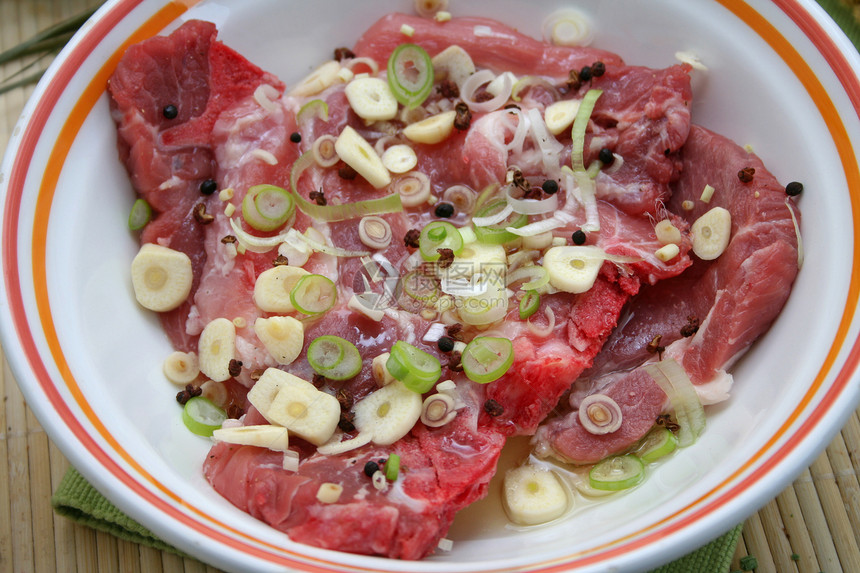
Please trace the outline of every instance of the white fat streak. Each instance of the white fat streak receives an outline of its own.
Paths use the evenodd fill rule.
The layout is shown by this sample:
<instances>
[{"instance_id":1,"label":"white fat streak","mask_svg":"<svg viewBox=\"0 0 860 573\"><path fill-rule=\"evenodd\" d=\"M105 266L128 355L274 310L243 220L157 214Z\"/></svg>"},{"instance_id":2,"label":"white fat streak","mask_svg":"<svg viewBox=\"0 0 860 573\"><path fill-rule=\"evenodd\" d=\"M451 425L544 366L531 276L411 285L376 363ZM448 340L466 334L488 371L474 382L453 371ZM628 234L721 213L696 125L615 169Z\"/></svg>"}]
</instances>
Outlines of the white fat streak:
<instances>
[{"instance_id":1,"label":"white fat streak","mask_svg":"<svg viewBox=\"0 0 860 573\"><path fill-rule=\"evenodd\" d=\"M250 154L251 156L264 162L270 165L277 165L278 161L277 157L269 151L264 149L259 148L251 151Z\"/></svg>"},{"instance_id":2,"label":"white fat streak","mask_svg":"<svg viewBox=\"0 0 860 573\"><path fill-rule=\"evenodd\" d=\"M190 308L185 327L186 334L193 336L199 335L202 331L205 325L201 319L199 309L195 303Z\"/></svg>"},{"instance_id":3,"label":"white fat streak","mask_svg":"<svg viewBox=\"0 0 860 573\"><path fill-rule=\"evenodd\" d=\"M518 38L510 34L494 31L491 27L484 25L476 25L473 29L473 34L477 37L482 37L504 39L509 40L512 42L517 42Z\"/></svg>"},{"instance_id":4,"label":"white fat streak","mask_svg":"<svg viewBox=\"0 0 860 573\"><path fill-rule=\"evenodd\" d=\"M406 494L403 488L404 481L403 479L399 479L392 483L392 486L388 492L387 496L390 501L406 506L413 512L417 514L423 513L427 508L426 502L413 498Z\"/></svg>"},{"instance_id":5,"label":"white fat streak","mask_svg":"<svg viewBox=\"0 0 860 573\"><path fill-rule=\"evenodd\" d=\"M176 175L173 175L172 177L166 180L159 185L158 190L162 191L176 187L180 185L184 181Z\"/></svg>"}]
</instances>

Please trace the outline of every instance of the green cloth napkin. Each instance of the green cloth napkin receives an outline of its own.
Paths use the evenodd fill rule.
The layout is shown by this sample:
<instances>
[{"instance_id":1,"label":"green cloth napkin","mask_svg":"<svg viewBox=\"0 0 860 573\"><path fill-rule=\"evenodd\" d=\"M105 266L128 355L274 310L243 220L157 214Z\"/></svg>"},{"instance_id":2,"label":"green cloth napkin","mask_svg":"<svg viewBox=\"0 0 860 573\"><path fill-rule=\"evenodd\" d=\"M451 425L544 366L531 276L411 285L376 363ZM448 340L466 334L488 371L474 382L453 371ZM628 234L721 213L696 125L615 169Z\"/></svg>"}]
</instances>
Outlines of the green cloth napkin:
<instances>
[{"instance_id":1,"label":"green cloth napkin","mask_svg":"<svg viewBox=\"0 0 860 573\"><path fill-rule=\"evenodd\" d=\"M106 532L124 540L153 547L157 549L183 555L179 550L158 538L147 529L123 513L100 493L73 467L69 467L51 500L52 505L56 513L76 522L98 530Z\"/></svg>"},{"instance_id":2,"label":"green cloth napkin","mask_svg":"<svg viewBox=\"0 0 860 573\"><path fill-rule=\"evenodd\" d=\"M81 476L74 468L70 467L64 477L51 500L54 510L59 514L81 524L109 533L124 540L154 547L161 550L183 555L179 550L161 540L141 525L124 514L112 504ZM732 557L741 532L741 524L719 538L671 564L660 567L651 573L726 573L729 569Z\"/></svg>"},{"instance_id":3,"label":"green cloth napkin","mask_svg":"<svg viewBox=\"0 0 860 573\"><path fill-rule=\"evenodd\" d=\"M52 498L52 505L57 513L77 522L114 535L122 539L181 555L180 551L156 537L144 527L121 512L84 479L74 468L70 467ZM739 525L722 536L674 562L656 569L651 573L724 573L728 571L743 526ZM856 47L860 50L860 26L852 8L850 0L816 0L843 30Z\"/></svg>"}]
</instances>

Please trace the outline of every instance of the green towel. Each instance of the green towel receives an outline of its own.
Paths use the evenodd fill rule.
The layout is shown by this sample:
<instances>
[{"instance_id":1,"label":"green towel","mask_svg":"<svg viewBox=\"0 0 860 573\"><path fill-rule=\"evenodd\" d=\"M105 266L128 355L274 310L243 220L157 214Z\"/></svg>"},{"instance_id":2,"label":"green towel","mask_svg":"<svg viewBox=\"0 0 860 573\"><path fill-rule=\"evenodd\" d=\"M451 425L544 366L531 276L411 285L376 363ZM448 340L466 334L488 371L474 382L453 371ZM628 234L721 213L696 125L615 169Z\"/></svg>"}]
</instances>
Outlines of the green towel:
<instances>
[{"instance_id":1,"label":"green towel","mask_svg":"<svg viewBox=\"0 0 860 573\"><path fill-rule=\"evenodd\" d=\"M85 480L73 467L69 469L52 499L52 504L58 514L93 528L110 533L122 539L154 547L158 549L182 555L180 551L159 539L142 526L122 513ZM674 562L657 569L651 573L724 573L728 571L743 526L739 525L717 539ZM843 30L856 47L860 50L860 27L852 9L853 2L849 0L817 0Z\"/></svg>"},{"instance_id":2,"label":"green towel","mask_svg":"<svg viewBox=\"0 0 860 573\"><path fill-rule=\"evenodd\" d=\"M124 514L112 504L81 476L74 468L70 467L64 477L52 498L52 505L57 513L79 523L114 535L125 540L154 547L161 550L183 555L179 550L161 540L141 525ZM651 573L723 573L728 572L741 529L739 524L729 532L677 561L659 568Z\"/></svg>"},{"instance_id":3,"label":"green towel","mask_svg":"<svg viewBox=\"0 0 860 573\"><path fill-rule=\"evenodd\" d=\"M179 550L161 540L144 527L124 514L100 493L73 467L69 467L60 484L52 497L51 502L56 513L83 525L112 534L124 540L153 547L161 550L183 555Z\"/></svg>"}]
</instances>

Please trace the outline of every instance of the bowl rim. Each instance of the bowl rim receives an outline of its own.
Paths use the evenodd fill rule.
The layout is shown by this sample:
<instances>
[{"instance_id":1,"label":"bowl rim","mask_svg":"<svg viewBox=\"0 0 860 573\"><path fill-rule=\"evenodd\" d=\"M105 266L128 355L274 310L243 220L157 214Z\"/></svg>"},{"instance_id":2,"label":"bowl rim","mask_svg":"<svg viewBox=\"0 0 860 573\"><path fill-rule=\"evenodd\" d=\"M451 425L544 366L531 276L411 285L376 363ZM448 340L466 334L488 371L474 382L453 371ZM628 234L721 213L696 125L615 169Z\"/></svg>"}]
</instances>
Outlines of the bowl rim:
<instances>
[{"instance_id":1,"label":"bowl rim","mask_svg":"<svg viewBox=\"0 0 860 573\"><path fill-rule=\"evenodd\" d=\"M10 142L2 172L10 175L1 182L3 193L3 243L0 258L5 278L1 290L8 305L3 305L0 335L12 370L25 396L51 436L87 478L123 510L166 538L179 539L196 554L209 558L213 555L193 541L202 530L246 555L254 556L265 562L323 571L329 564L341 570L350 568L342 564L292 552L260 542L222 523L209 526L200 521L204 516L181 510L150 490L159 481L125 457L121 464L106 452L100 439L114 446L107 434L96 440L69 408L59 390L40 348L29 331L31 321L19 281L19 230L17 217L30 162L54 104L60 99L79 66L116 25L141 6L155 5L162 0L112 0L103 6L52 65L25 108L21 124ZM848 339L860 296L860 277L856 268L852 272L848 301L828 358L805 396L811 402L827 375L838 367L833 383L814 406L812 413L839 413L824 424L814 415L800 422L796 419L808 404L800 404L780 430L792 434L776 448L769 449L776 437L732 475L746 473L744 481L718 493L714 498L663 527L656 523L638 537L589 551L587 555L569 555L558 561L537 564L543 572L596 564L612 557L622 559L671 533L689 541L698 529L709 537L715 537L756 508L733 500L760 500L774 495L815 458L819 451L810 449L796 456L798 445L811 434L831 440L860 400L860 390L852 386L860 360L860 340ZM800 29L829 64L849 98L855 112L860 116L860 66L853 46L819 6L810 0L772 0ZM812 89L823 90L813 71L782 34L744 0L716 0L756 30L766 30L765 39ZM844 135L847 148L839 149L850 189L860 189L860 175L851 143L837 110L829 99L819 108L829 125ZM128 42L156 34L201 1L194 0L166 4L147 18ZM106 62L79 99L77 106L94 105L121 52L118 48L112 59ZM42 176L41 188L48 200L62 168L62 159ZM67 384L71 374L57 342L49 348ZM34 236L33 264L44 263L45 236ZM759 478L778 466L786 468L782 479L763 484ZM661 554L660 561L685 553L684 543L676 543L676 551ZM729 509L717 519L701 520L726 503ZM166 524L149 513L150 506L172 518ZM52 153L60 152L74 137L60 137ZM49 309L40 320L42 327L51 330ZM93 456L100 464L98 471L86 462ZM180 504L175 495L162 488L160 492ZM857 199L852 197L852 211L857 222ZM80 406L86 403L85 395L73 395ZM853 232L856 245L860 234L856 225ZM139 506L137 497L146 501L146 507ZM133 503L127 496L129 491L136 496ZM837 356L848 346L847 356ZM45 289L38 295L47 301Z\"/></svg>"}]
</instances>

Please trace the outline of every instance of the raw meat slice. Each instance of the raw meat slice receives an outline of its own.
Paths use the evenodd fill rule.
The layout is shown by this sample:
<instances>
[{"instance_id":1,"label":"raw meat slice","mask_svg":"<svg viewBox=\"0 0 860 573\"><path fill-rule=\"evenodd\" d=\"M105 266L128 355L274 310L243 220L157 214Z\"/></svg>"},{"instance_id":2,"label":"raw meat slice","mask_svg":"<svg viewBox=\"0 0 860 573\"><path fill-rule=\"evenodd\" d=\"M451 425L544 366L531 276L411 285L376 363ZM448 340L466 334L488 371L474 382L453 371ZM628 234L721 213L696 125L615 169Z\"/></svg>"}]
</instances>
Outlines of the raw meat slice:
<instances>
[{"instance_id":1,"label":"raw meat slice","mask_svg":"<svg viewBox=\"0 0 860 573\"><path fill-rule=\"evenodd\" d=\"M356 55L374 58L378 62L386 62L395 48L403 42L401 27L406 24L415 30L410 40L424 48L432 57L451 45L458 45L467 51L475 62L496 70L509 70L516 74L530 74L566 78L570 70L578 70L599 60L607 64L622 64L620 57L610 52L589 48L571 48L551 45L538 41L496 21L484 18L461 17L442 23L426 18L403 14L390 14L380 19L363 34L353 49Z\"/></svg>"},{"instance_id":2,"label":"raw meat slice","mask_svg":"<svg viewBox=\"0 0 860 573\"><path fill-rule=\"evenodd\" d=\"M207 458L204 471L214 488L239 508L285 532L295 541L337 550L405 559L418 559L432 553L450 525L456 511L484 496L504 441L502 433L476 428L477 405L470 401L453 422L441 428L427 428L420 424L406 437L393 446L383 447L370 445L339 456L310 455L302 460L298 474L281 469L282 455L251 446L216 445ZM403 477L383 492L373 487L370 477L364 473L365 464L387 459L393 453L399 454ZM321 483L339 483L344 488L338 503L324 504L315 499Z\"/></svg>"},{"instance_id":3,"label":"raw meat slice","mask_svg":"<svg viewBox=\"0 0 860 573\"><path fill-rule=\"evenodd\" d=\"M704 405L727 399L733 378L726 371L773 322L787 299L798 270L797 238L791 213L799 220L801 215L775 178L767 171L759 158L726 138L694 125L682 153L684 168L668 207L691 223L709 209L721 206L732 214L732 238L725 252L713 262L696 259L688 272L644 289L632 302L586 376L575 384L570 400L573 412L542 425L534 439L540 453L579 463L590 463L630 447L652 427L641 413L646 412L652 422L667 407L665 396L639 365L655 358L646 347L657 335L665 348L664 356L674 358L688 373ZM624 418L621 431L605 436L596 436L587 432L579 423L577 409L583 397L596 392L635 397L636 409L620 402ZM698 200L706 184L717 189L709 204ZM750 167L756 170L753 180L741 183L737 172ZM683 209L684 201L693 201L694 209Z\"/></svg>"},{"instance_id":4,"label":"raw meat slice","mask_svg":"<svg viewBox=\"0 0 860 573\"><path fill-rule=\"evenodd\" d=\"M186 253L192 259L194 274L192 295L198 288L206 259L203 227L192 217L195 206L202 202L210 213L217 203L200 195L199 184L215 175L214 159L209 138L215 121L220 112L252 92L263 82L282 90L282 84L278 79L264 72L215 39L217 32L214 24L200 21L188 21L169 36L153 38L129 48L108 83L112 116L117 125L119 156L129 172L134 189L154 208L154 219L143 229L141 243L155 242ZM190 301L161 316L162 322L175 347L188 351L195 349L196 339L185 334L184 323L191 309ZM176 116L168 119L164 109L169 105L175 108Z\"/></svg>"}]
</instances>

